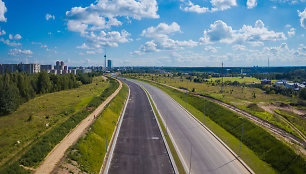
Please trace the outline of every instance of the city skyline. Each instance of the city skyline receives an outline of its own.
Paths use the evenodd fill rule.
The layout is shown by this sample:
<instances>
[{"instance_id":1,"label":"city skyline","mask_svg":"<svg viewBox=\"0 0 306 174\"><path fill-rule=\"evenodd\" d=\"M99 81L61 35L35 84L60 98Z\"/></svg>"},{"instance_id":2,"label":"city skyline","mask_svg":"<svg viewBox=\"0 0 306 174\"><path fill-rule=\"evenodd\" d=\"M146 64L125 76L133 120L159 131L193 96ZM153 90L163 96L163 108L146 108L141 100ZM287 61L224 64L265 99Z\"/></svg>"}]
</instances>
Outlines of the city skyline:
<instances>
[{"instance_id":1,"label":"city skyline","mask_svg":"<svg viewBox=\"0 0 306 174\"><path fill-rule=\"evenodd\" d=\"M87 0L61 1L57 0L40 2L16 0L17 1L0 0L0 64L22 62L27 63L50 64L60 59L65 61L71 66L104 66L104 54L113 61L115 66L198 66L209 67L220 66L222 61L227 66L267 66L269 57L270 66L301 66L306 65L306 15L305 0L271 0L267 1L245 0L173 0L169 1L161 0L138 1L132 0Z\"/></svg>"}]
</instances>

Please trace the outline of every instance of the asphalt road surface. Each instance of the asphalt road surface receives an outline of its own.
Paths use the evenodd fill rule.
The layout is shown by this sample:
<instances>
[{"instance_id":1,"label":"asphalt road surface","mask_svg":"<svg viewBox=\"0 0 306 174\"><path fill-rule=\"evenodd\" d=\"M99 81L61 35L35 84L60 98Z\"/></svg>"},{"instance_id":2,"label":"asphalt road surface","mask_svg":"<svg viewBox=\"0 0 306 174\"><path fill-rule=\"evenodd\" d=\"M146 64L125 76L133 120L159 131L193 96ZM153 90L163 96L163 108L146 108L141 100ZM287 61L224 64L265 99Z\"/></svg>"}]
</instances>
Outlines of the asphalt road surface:
<instances>
[{"instance_id":1,"label":"asphalt road surface","mask_svg":"<svg viewBox=\"0 0 306 174\"><path fill-rule=\"evenodd\" d=\"M219 174L230 174L249 173L241 163L214 137L205 129L183 109L167 94L158 88L153 86L146 83L136 81L132 80L128 80L135 82L142 85L151 95L161 116L165 121L167 125L169 131L172 136L181 156L183 159L183 163L185 170L190 171L194 174L204 174L208 173Z\"/></svg>"},{"instance_id":2,"label":"asphalt road surface","mask_svg":"<svg viewBox=\"0 0 306 174\"><path fill-rule=\"evenodd\" d=\"M127 83L130 89L130 98L125 113L113 155L108 173L113 174L165 174L174 173L171 163L156 120L148 99L144 90L134 83L123 81Z\"/></svg>"}]
</instances>

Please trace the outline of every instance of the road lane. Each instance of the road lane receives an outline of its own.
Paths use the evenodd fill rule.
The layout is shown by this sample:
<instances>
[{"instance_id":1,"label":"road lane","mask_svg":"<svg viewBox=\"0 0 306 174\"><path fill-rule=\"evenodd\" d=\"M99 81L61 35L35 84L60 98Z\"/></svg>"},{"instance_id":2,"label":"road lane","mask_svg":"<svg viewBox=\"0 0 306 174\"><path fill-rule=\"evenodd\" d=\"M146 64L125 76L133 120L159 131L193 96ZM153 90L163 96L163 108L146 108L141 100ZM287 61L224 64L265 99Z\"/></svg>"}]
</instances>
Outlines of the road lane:
<instances>
[{"instance_id":1,"label":"road lane","mask_svg":"<svg viewBox=\"0 0 306 174\"><path fill-rule=\"evenodd\" d=\"M124 81L128 84L130 91L130 99L127 106L118 137L108 173L113 174L118 174L122 173L127 174L136 174L140 173L153 174L163 174L174 173L171 163L156 120L148 99L145 92L137 85L133 83Z\"/></svg>"},{"instance_id":2,"label":"road lane","mask_svg":"<svg viewBox=\"0 0 306 174\"><path fill-rule=\"evenodd\" d=\"M191 173L197 173L201 174L206 173L223 174L225 173L230 174L249 173L241 163L211 134L205 129L182 108L171 97L161 90L149 84L137 81L129 80L137 83L141 85L150 93L161 116L165 121L175 143L183 159L183 165L188 172L191 167Z\"/></svg>"}]
</instances>

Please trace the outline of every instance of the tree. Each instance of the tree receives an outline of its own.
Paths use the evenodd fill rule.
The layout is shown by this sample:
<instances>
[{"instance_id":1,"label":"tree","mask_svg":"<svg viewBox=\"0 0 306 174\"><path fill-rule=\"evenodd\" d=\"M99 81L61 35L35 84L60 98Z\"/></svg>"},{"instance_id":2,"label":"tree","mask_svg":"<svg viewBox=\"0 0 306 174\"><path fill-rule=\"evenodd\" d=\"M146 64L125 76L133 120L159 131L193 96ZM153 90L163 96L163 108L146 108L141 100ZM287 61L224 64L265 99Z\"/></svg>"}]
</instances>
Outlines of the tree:
<instances>
[{"instance_id":1,"label":"tree","mask_svg":"<svg viewBox=\"0 0 306 174\"><path fill-rule=\"evenodd\" d=\"M50 92L52 85L51 87L51 82L49 76L47 72L43 71L44 72L40 72L38 78L38 82L37 80L38 86L37 84L38 88L38 93L42 94Z\"/></svg>"},{"instance_id":2,"label":"tree","mask_svg":"<svg viewBox=\"0 0 306 174\"><path fill-rule=\"evenodd\" d=\"M306 100L306 88L302 88L300 91L299 95L299 99L300 98L304 100Z\"/></svg>"}]
</instances>

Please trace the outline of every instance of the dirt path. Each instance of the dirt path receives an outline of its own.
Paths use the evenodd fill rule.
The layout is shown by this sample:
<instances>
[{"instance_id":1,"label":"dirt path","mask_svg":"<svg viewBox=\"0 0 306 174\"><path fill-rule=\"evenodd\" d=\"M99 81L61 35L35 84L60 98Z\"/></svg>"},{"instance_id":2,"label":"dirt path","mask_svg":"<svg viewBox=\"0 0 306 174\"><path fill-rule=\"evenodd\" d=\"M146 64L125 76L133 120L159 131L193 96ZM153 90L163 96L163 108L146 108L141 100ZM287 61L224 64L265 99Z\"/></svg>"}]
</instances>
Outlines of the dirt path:
<instances>
[{"instance_id":1,"label":"dirt path","mask_svg":"<svg viewBox=\"0 0 306 174\"><path fill-rule=\"evenodd\" d=\"M189 93L202 97L203 97L218 104L227 108L237 113L246 117L256 123L264 127L275 134L284 138L284 140L288 141L288 142L292 141L301 145L304 147L306 146L306 142L299 138L272 124L267 121L253 115L249 113L234 106L216 99L209 97L203 96L197 93L188 91L189 90L181 89L177 88L172 86L157 82L150 80L149 81L175 89L182 92Z\"/></svg>"},{"instance_id":2,"label":"dirt path","mask_svg":"<svg viewBox=\"0 0 306 174\"><path fill-rule=\"evenodd\" d=\"M265 111L270 113L273 114L277 115L280 119L287 123L291 128L292 129L301 137L303 141L306 141L306 137L296 126L286 119L281 115L275 112L274 110L277 109L284 109L282 108L271 104L263 103L265 102L261 102L257 105L260 107L265 110ZM296 110L295 115L298 112L300 112L303 116L304 114L300 111L294 108L294 110ZM289 107L285 107L287 108L283 110L290 111L291 111Z\"/></svg>"},{"instance_id":3,"label":"dirt path","mask_svg":"<svg viewBox=\"0 0 306 174\"><path fill-rule=\"evenodd\" d=\"M117 90L110 96L99 106L98 106L94 112L93 112L82 121L68 134L66 136L60 143L55 146L55 147L48 155L44 160L40 166L36 169L35 174L42 174L51 173L56 166L56 165L64 155L65 151L72 145L77 142L77 141L89 127L95 120L95 116L101 113L106 105L118 94L122 87L122 85L121 81L117 80L119 82L119 86Z\"/></svg>"}]
</instances>

